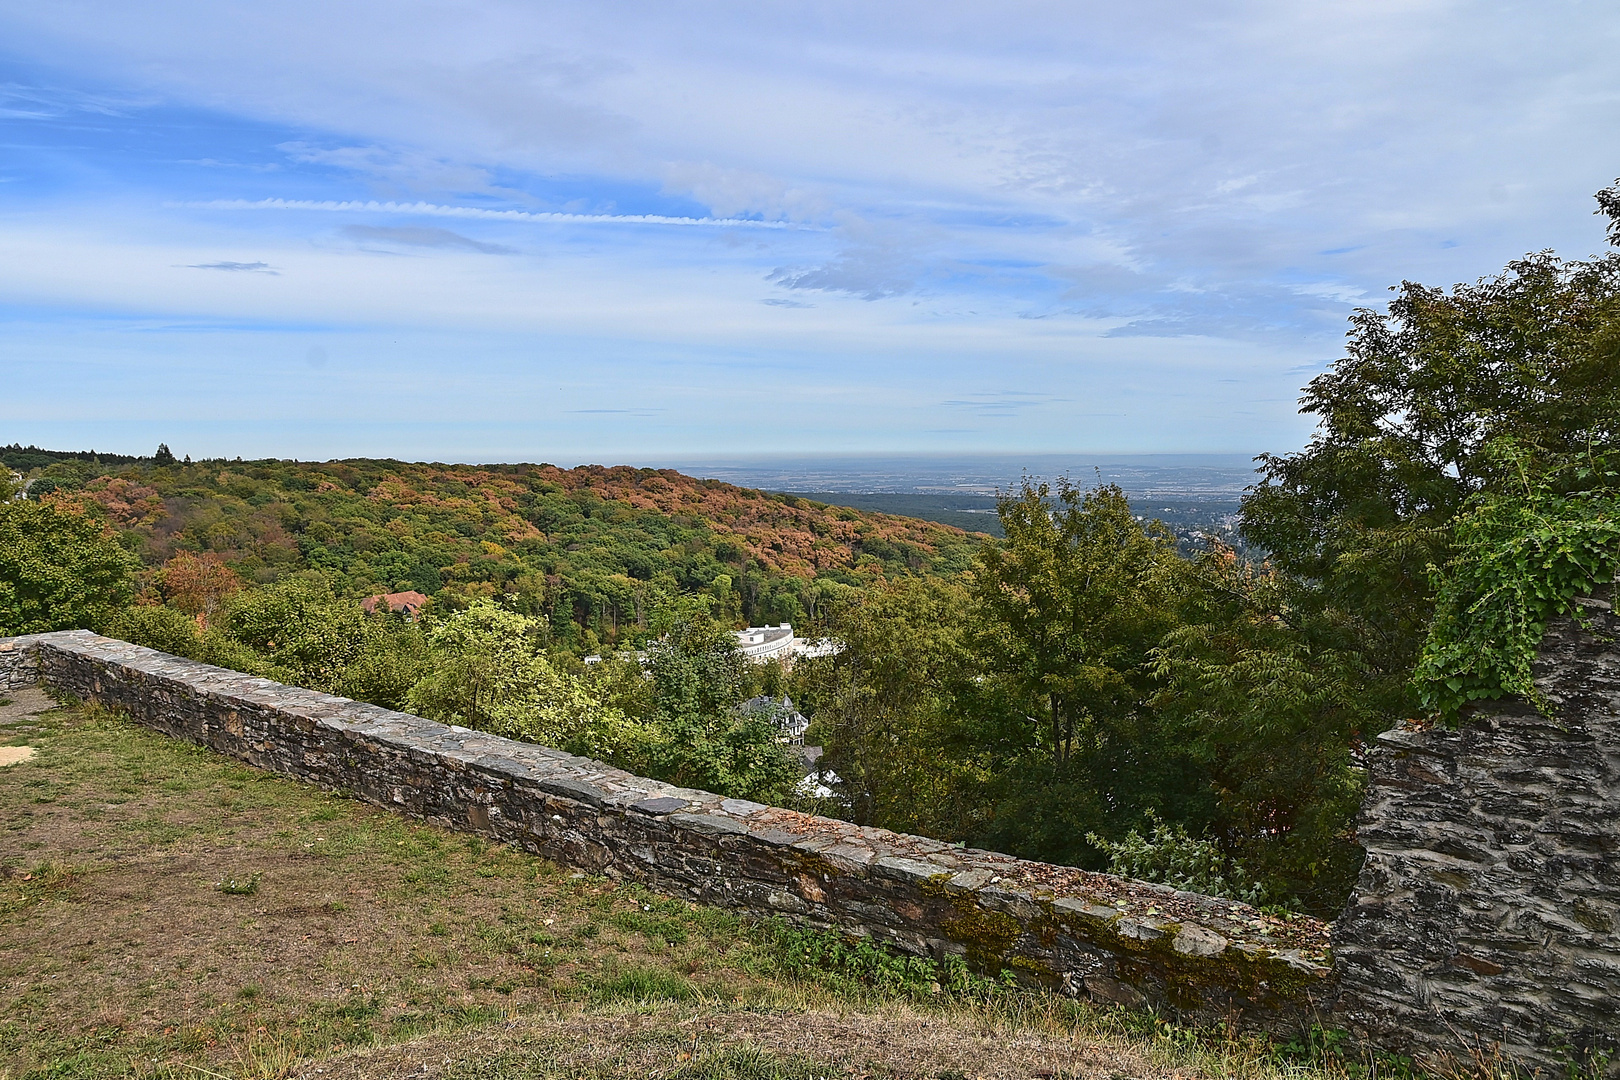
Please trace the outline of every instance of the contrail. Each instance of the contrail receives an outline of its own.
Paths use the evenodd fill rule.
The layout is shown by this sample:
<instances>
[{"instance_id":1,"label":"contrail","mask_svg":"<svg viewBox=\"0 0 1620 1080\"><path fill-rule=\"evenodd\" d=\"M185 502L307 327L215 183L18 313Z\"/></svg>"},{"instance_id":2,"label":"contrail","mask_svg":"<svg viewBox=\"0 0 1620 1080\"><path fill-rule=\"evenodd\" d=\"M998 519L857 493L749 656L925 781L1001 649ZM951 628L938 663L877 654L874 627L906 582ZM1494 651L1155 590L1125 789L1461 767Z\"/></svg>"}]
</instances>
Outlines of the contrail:
<instances>
[{"instance_id":1,"label":"contrail","mask_svg":"<svg viewBox=\"0 0 1620 1080\"><path fill-rule=\"evenodd\" d=\"M626 224L784 229L805 227L788 222L729 218L703 218L656 215L619 215L499 210L415 202L411 203L370 201L298 200L273 198L260 200L217 200L198 202L167 203L172 207L230 210L283 210L352 213L356 212L516 221L537 223Z\"/></svg>"}]
</instances>

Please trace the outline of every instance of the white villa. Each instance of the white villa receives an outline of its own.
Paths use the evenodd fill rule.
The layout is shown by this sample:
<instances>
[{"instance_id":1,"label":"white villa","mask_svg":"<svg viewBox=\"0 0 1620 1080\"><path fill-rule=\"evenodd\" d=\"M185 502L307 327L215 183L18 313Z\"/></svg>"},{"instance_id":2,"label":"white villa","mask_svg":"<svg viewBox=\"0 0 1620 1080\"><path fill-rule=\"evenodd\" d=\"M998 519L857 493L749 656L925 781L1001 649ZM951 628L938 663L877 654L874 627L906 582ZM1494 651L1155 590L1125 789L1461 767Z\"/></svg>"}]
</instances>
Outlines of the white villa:
<instances>
[{"instance_id":1,"label":"white villa","mask_svg":"<svg viewBox=\"0 0 1620 1080\"><path fill-rule=\"evenodd\" d=\"M752 627L736 631L739 648L746 659L757 663L775 659L790 665L796 658L834 655L842 649L837 643L827 639L812 640L796 637L790 623L783 623L776 626Z\"/></svg>"}]
</instances>

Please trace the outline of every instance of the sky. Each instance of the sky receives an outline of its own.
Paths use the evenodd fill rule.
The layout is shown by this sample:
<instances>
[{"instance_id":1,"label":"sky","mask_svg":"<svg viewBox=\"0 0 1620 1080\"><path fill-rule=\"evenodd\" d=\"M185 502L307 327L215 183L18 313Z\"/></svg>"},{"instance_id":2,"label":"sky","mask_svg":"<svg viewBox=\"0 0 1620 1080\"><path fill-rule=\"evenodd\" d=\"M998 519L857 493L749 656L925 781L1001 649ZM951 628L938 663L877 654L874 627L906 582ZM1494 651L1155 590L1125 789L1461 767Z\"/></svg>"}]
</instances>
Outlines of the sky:
<instances>
[{"instance_id":1,"label":"sky","mask_svg":"<svg viewBox=\"0 0 1620 1080\"><path fill-rule=\"evenodd\" d=\"M0 442L213 456L635 463L778 453L1251 453L1299 448L1313 423L1296 412L1299 387L1339 356L1350 311L1383 303L1402 279L1442 285L1475 279L1534 249L1583 258L1604 246L1592 194L1620 174L1620 5L1602 2L1074 0L1055 2L512 3L0 0Z\"/></svg>"}]
</instances>

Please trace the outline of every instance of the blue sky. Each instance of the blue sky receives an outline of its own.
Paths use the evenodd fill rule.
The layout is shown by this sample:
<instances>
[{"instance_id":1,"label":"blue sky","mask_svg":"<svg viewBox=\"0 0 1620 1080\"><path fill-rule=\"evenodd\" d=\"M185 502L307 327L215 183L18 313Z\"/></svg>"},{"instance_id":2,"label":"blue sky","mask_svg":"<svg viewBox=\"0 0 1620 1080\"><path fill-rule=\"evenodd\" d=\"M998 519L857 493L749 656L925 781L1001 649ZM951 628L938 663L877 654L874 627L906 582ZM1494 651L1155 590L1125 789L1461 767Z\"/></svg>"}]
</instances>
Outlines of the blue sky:
<instances>
[{"instance_id":1,"label":"blue sky","mask_svg":"<svg viewBox=\"0 0 1620 1080\"><path fill-rule=\"evenodd\" d=\"M145 453L160 439L191 455L638 462L774 452L1251 452L1299 447L1310 427L1295 411L1299 386L1338 356L1348 313L1404 278L1442 285L1487 274L1529 249L1584 256L1603 246L1591 194L1620 174L1620 7L1607 3L1338 2L652 3L18 2L0 5L0 440Z\"/></svg>"}]
</instances>

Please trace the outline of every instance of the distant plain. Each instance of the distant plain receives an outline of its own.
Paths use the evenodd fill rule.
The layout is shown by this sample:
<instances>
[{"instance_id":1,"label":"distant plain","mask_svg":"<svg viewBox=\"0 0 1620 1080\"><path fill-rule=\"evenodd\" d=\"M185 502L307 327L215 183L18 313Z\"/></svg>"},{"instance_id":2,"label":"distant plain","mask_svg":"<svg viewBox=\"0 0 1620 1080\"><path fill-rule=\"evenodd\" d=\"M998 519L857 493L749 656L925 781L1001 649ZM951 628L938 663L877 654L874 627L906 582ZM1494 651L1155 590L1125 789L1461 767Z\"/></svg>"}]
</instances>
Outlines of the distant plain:
<instances>
[{"instance_id":1,"label":"distant plain","mask_svg":"<svg viewBox=\"0 0 1620 1080\"><path fill-rule=\"evenodd\" d=\"M1238 509L1243 490L1257 479L1253 458L1240 454L1089 455L1085 454L897 455L815 455L708 459L678 462L675 467L686 473L860 510L887 513L944 523L969 531L1003 535L996 513L996 494L1017 490L1024 477L1051 482L1064 475L1082 488L1102 483L1119 484L1143 518L1157 518L1178 531L1221 527Z\"/></svg>"}]
</instances>

